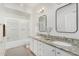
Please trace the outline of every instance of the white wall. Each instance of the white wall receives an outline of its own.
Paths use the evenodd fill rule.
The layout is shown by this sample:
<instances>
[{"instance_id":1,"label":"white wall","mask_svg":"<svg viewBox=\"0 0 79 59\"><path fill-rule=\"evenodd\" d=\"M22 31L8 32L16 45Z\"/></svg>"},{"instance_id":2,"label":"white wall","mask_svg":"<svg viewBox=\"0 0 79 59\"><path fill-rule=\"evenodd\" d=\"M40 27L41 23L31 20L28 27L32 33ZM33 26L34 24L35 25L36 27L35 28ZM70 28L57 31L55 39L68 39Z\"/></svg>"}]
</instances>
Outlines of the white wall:
<instances>
[{"instance_id":1,"label":"white wall","mask_svg":"<svg viewBox=\"0 0 79 59\"><path fill-rule=\"evenodd\" d=\"M51 3L52 4L41 4L38 6L46 6L48 8L48 12L47 17L48 15L48 21L47 19L48 23L48 28L49 26L52 27L52 32L50 34L54 36L62 36L66 37L71 38L79 39L79 30L75 33L58 33L55 28L56 27L55 24L55 13L56 9L66 4L65 2L65 4L61 4L59 5ZM36 19L32 19L35 23L38 19L39 13L35 13L37 14L33 13L37 16L32 15L34 16L32 17L36 17ZM79 24L78 25L78 30L79 28ZM79 21L77 22L79 23ZM45 32L44 34L46 34ZM79 5L79 4L78 3L78 5ZM78 9L79 11L79 8ZM79 15L79 12L78 13ZM78 20L79 20L79 19L78 18ZM32 26L33 26L33 25L32 24ZM34 24L34 26L35 26L35 25ZM37 29L37 26L36 27ZM32 27L32 29L33 29L33 28ZM34 27L34 29L35 29L35 28ZM37 33L37 32L36 31L36 33Z\"/></svg>"},{"instance_id":2,"label":"white wall","mask_svg":"<svg viewBox=\"0 0 79 59\"><path fill-rule=\"evenodd\" d=\"M31 15L33 16L31 16L30 25L30 35L32 36L36 36L38 32L39 33L40 33L39 30L39 18L40 16L45 14L48 15L47 13L40 14L39 12L40 8L43 8L41 7L45 5L42 4L38 4L34 9ZM46 34L45 31L44 33ZM46 5L45 7L47 7ZM39 7L38 8L38 6L39 6Z\"/></svg>"},{"instance_id":3,"label":"white wall","mask_svg":"<svg viewBox=\"0 0 79 59\"><path fill-rule=\"evenodd\" d=\"M20 30L21 27L20 27L21 21L22 23L24 22L22 22L23 21L25 20L25 22L24 23L26 23L27 24L29 21L30 20L30 14L27 13L24 13L17 10L13 10L13 9L6 8L0 5L0 24L5 24L5 26L6 28L5 29L6 29L6 36L4 37L2 42L0 42L0 49L1 51L0 51L0 55L4 55L4 52L5 52L5 48L13 48L13 47L20 46L20 45L23 45L26 44L26 40L27 40L27 38L22 38L23 37L22 30ZM27 34L26 32L25 34ZM29 32L26 30L26 31ZM13 27L13 26L15 26ZM28 34L29 35L29 34ZM27 36L27 35L26 36Z\"/></svg>"},{"instance_id":4,"label":"white wall","mask_svg":"<svg viewBox=\"0 0 79 59\"><path fill-rule=\"evenodd\" d=\"M4 46L1 45L2 43L0 42L0 47L4 47L5 48L5 44L6 46L8 48L8 47L11 48L11 47L15 47L24 44L24 43L27 40L27 37L29 35L29 32L27 28L27 26L29 28L29 20L30 20L30 14L29 13L25 13L17 10L14 10L14 9L9 9L9 8L7 8L0 5L0 24L2 22L2 24L5 24L6 27L6 37L3 40L4 41L3 44L4 44ZM21 28L23 26L26 27L26 28L23 29L23 28ZM24 26L26 24L26 26ZM24 32L23 30L25 30ZM27 31L28 33L26 33ZM23 36L25 37L23 38ZM21 41L21 40L23 40ZM22 24L22 25L21 24ZM23 24L24 24L24 25ZM10 43L11 42L11 43Z\"/></svg>"},{"instance_id":5,"label":"white wall","mask_svg":"<svg viewBox=\"0 0 79 59\"><path fill-rule=\"evenodd\" d=\"M29 35L30 29L29 25L30 27L29 22L31 20L20 20L19 23L19 38L22 39L26 39L30 34Z\"/></svg>"},{"instance_id":6,"label":"white wall","mask_svg":"<svg viewBox=\"0 0 79 59\"><path fill-rule=\"evenodd\" d=\"M79 30L76 33L58 33L55 28L55 11L56 11L56 9L61 6L57 6L56 5L52 7L49 7L50 9L49 10L48 20L51 20L48 22L50 26L53 28L52 32L51 32L51 35L55 35L55 36L64 36L64 37L68 37L68 38L76 38L76 39L79 39ZM79 29L79 26L78 26L78 29ZM79 23L79 21L78 22ZM78 4L79 5L79 4ZM50 5L49 6L50 6ZM79 14L79 13L78 14ZM79 17L79 16L78 16ZM78 19L79 20L79 19ZM79 25L79 24L78 25Z\"/></svg>"},{"instance_id":7,"label":"white wall","mask_svg":"<svg viewBox=\"0 0 79 59\"><path fill-rule=\"evenodd\" d=\"M30 14L26 12L21 11L17 9L13 9L3 6L5 5L0 4L0 16L4 16L2 17L6 16L4 17L10 17L23 19L30 19ZM15 4L15 8L18 8L16 6ZM13 5L12 8L14 8Z\"/></svg>"}]
</instances>

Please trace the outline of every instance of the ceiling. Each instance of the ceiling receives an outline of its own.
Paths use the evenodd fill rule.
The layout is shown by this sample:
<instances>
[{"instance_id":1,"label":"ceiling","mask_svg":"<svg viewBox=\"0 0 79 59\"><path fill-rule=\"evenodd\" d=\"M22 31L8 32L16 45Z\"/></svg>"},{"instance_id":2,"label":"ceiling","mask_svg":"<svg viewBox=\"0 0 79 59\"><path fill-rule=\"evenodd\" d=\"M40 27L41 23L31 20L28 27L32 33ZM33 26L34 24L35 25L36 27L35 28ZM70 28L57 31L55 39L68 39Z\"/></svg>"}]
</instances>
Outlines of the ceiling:
<instances>
[{"instance_id":1,"label":"ceiling","mask_svg":"<svg viewBox=\"0 0 79 59\"><path fill-rule=\"evenodd\" d=\"M14 9L25 12L31 13L33 9L37 4L38 6L38 3L2 3L2 6L9 8Z\"/></svg>"},{"instance_id":2,"label":"ceiling","mask_svg":"<svg viewBox=\"0 0 79 59\"><path fill-rule=\"evenodd\" d=\"M55 6L57 4L58 5L62 5L62 3L54 3L56 4L50 3L0 3L0 5L5 7L8 8L9 8L17 10L24 12L30 13L38 11L42 8L47 8L48 4L50 6L48 7L53 6Z\"/></svg>"}]
</instances>

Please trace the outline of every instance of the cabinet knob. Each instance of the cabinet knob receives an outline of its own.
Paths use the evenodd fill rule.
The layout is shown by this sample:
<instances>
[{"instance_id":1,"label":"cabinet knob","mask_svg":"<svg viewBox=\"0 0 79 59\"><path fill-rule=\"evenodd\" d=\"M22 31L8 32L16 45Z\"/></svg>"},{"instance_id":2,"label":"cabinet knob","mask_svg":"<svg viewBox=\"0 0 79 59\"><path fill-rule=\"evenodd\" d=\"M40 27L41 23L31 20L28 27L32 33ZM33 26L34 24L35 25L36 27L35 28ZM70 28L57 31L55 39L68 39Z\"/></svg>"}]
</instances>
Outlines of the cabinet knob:
<instances>
[{"instance_id":1,"label":"cabinet knob","mask_svg":"<svg viewBox=\"0 0 79 59\"><path fill-rule=\"evenodd\" d=\"M57 52L57 54L60 54L60 52Z\"/></svg>"},{"instance_id":2,"label":"cabinet knob","mask_svg":"<svg viewBox=\"0 0 79 59\"><path fill-rule=\"evenodd\" d=\"M54 51L56 50L51 50Z\"/></svg>"}]
</instances>

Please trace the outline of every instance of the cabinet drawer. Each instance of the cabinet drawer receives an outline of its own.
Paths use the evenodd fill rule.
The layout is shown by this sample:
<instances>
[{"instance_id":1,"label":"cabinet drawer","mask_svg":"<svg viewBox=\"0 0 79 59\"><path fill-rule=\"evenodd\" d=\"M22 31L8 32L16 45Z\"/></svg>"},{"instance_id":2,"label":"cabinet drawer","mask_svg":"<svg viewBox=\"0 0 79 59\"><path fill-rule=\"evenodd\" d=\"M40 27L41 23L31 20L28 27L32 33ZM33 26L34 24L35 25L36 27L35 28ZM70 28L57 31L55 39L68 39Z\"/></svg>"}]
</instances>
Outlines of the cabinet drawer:
<instances>
[{"instance_id":1,"label":"cabinet drawer","mask_svg":"<svg viewBox=\"0 0 79 59\"><path fill-rule=\"evenodd\" d=\"M69 53L62 50L56 48L56 56L72 56L72 54L69 54Z\"/></svg>"}]
</instances>

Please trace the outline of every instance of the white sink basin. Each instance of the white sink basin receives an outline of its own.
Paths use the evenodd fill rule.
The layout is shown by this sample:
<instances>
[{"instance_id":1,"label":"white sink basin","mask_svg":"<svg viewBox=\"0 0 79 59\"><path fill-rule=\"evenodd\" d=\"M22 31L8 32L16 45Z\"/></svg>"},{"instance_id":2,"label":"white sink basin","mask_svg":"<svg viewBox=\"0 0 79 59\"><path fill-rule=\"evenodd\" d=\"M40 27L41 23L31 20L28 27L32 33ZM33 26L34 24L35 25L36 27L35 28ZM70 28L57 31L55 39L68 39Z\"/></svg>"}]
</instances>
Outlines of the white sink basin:
<instances>
[{"instance_id":1,"label":"white sink basin","mask_svg":"<svg viewBox=\"0 0 79 59\"><path fill-rule=\"evenodd\" d=\"M64 46L73 46L70 44L65 42L57 41L53 41L52 43L57 45Z\"/></svg>"}]
</instances>

